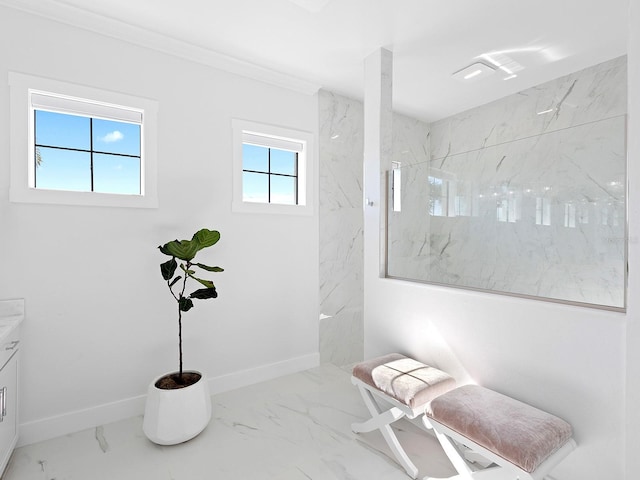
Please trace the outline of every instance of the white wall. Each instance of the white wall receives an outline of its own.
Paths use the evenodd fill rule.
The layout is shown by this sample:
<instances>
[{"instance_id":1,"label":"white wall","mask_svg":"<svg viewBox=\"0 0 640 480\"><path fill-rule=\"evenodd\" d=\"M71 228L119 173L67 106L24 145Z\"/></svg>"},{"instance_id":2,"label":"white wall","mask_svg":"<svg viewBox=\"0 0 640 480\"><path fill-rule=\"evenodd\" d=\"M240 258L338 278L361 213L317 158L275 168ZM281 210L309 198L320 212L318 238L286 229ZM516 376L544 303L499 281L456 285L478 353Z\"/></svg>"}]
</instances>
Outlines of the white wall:
<instances>
[{"instance_id":1,"label":"white wall","mask_svg":"<svg viewBox=\"0 0 640 480\"><path fill-rule=\"evenodd\" d=\"M375 186L381 163L386 170L389 159L383 155L381 161L365 149L365 193L375 204L365 207L365 358L395 350L409 354L453 373L461 381L472 380L525 401L564 418L573 425L578 448L552 474L558 480L591 480L625 478L625 433L626 345L632 348L631 338L624 335L628 321L636 323L640 304L640 283L629 281L629 314L605 311L379 278L380 197ZM639 246L636 240L629 245L630 274L640 267ZM637 165L630 169L630 199L639 192ZM638 445L638 433L629 433L629 455L637 456L632 449ZM636 94L630 96L630 118L640 107ZM631 163L640 153L637 142L631 141L629 155ZM637 207L632 207L631 232L638 232ZM629 138L640 136L640 130L631 117ZM637 69L639 51L630 51L629 63ZM376 113L365 110L365 129L368 121L374 122ZM638 380L634 378L628 381L637 400ZM633 417L637 416L637 408L628 407ZM634 331L633 340L636 345L639 335ZM637 355L628 357L637 361Z\"/></svg>"},{"instance_id":2,"label":"white wall","mask_svg":"<svg viewBox=\"0 0 640 480\"><path fill-rule=\"evenodd\" d=\"M165 260L155 247L174 238L188 238L201 227L220 229L223 239L203 257L227 270L215 276L220 298L197 305L184 321L185 367L201 369L214 379L212 387L219 390L318 364L318 216L231 214L232 161L231 118L239 118L317 132L317 97L286 90L0 6L0 86L0 259L0 298L26 298L21 367L21 402L22 444L142 412L143 396L152 377L177 368L177 330L174 305L159 274L159 263ZM8 202L9 154L8 93L7 76L10 70L156 99L159 103L159 208L150 210L14 204Z\"/></svg>"}]
</instances>

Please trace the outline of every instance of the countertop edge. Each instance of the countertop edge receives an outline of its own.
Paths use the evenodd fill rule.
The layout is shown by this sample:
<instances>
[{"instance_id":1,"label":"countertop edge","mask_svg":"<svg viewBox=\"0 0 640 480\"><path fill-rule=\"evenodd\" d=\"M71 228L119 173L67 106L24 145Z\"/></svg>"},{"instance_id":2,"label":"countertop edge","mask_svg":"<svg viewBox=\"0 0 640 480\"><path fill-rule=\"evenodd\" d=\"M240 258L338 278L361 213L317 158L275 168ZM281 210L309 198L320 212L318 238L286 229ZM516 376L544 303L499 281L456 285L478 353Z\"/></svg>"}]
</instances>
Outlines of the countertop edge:
<instances>
[{"instance_id":1,"label":"countertop edge","mask_svg":"<svg viewBox=\"0 0 640 480\"><path fill-rule=\"evenodd\" d=\"M24 299L13 299L9 300L0 300L0 342L13 331L24 319L24 314L25 310L24 305Z\"/></svg>"}]
</instances>

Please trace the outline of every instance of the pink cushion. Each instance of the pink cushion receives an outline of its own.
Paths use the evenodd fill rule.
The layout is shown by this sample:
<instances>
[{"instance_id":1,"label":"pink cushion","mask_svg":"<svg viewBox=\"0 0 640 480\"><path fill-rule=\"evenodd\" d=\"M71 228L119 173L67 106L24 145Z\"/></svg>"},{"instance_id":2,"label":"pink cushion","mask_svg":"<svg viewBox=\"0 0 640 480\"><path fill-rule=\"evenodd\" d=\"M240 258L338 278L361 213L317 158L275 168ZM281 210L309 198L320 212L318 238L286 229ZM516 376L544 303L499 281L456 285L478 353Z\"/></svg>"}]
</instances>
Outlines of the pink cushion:
<instances>
[{"instance_id":1,"label":"pink cushion","mask_svg":"<svg viewBox=\"0 0 640 480\"><path fill-rule=\"evenodd\" d=\"M413 409L425 404L434 398L454 388L455 380L446 373L400 354L394 353L357 364L353 369L353 376L367 384L381 391Z\"/></svg>"},{"instance_id":2,"label":"pink cushion","mask_svg":"<svg viewBox=\"0 0 640 480\"><path fill-rule=\"evenodd\" d=\"M452 390L433 400L427 413L430 417L519 467L523 470L530 473L570 439L572 435L572 427L562 419L500 393L475 385L466 385Z\"/></svg>"}]
</instances>

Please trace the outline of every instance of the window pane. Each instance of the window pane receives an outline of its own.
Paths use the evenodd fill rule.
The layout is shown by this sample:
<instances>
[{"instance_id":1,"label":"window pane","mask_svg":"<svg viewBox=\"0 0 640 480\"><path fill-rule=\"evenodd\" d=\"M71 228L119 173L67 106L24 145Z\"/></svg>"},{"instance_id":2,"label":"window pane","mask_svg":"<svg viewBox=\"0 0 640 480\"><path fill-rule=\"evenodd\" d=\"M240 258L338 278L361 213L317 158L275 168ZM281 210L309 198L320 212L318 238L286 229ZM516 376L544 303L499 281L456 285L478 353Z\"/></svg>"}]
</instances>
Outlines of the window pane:
<instances>
[{"instance_id":1,"label":"window pane","mask_svg":"<svg viewBox=\"0 0 640 480\"><path fill-rule=\"evenodd\" d=\"M268 148L249 144L243 144L243 170L251 170L263 172L268 172Z\"/></svg>"},{"instance_id":2,"label":"window pane","mask_svg":"<svg viewBox=\"0 0 640 480\"><path fill-rule=\"evenodd\" d=\"M271 172L290 175L296 175L296 153L289 151L275 149L271 149Z\"/></svg>"},{"instance_id":3,"label":"window pane","mask_svg":"<svg viewBox=\"0 0 640 480\"><path fill-rule=\"evenodd\" d=\"M271 203L296 205L296 198L295 194L296 190L296 179L293 177L284 177L273 175L271 177Z\"/></svg>"},{"instance_id":4,"label":"window pane","mask_svg":"<svg viewBox=\"0 0 640 480\"><path fill-rule=\"evenodd\" d=\"M42 147L38 147L36 154L37 158L39 153L40 162L36 166L35 172L36 176L35 187L41 189L63 190L70 191L91 191L91 185L90 154L85 152L80 152Z\"/></svg>"},{"instance_id":5,"label":"window pane","mask_svg":"<svg viewBox=\"0 0 640 480\"><path fill-rule=\"evenodd\" d=\"M243 172L243 201L250 202L268 203L268 179L269 175L259 173Z\"/></svg>"},{"instance_id":6,"label":"window pane","mask_svg":"<svg viewBox=\"0 0 640 480\"><path fill-rule=\"evenodd\" d=\"M140 125L128 123L98 119L93 119L93 150L102 152L126 154L140 156Z\"/></svg>"},{"instance_id":7,"label":"window pane","mask_svg":"<svg viewBox=\"0 0 640 480\"><path fill-rule=\"evenodd\" d=\"M90 119L86 117L36 110L35 113L35 142L39 145L54 146L77 149L90 149Z\"/></svg>"},{"instance_id":8,"label":"window pane","mask_svg":"<svg viewBox=\"0 0 640 480\"><path fill-rule=\"evenodd\" d=\"M104 193L129 194L140 195L140 160L136 158L127 157L104 154L94 154L94 191Z\"/></svg>"}]
</instances>

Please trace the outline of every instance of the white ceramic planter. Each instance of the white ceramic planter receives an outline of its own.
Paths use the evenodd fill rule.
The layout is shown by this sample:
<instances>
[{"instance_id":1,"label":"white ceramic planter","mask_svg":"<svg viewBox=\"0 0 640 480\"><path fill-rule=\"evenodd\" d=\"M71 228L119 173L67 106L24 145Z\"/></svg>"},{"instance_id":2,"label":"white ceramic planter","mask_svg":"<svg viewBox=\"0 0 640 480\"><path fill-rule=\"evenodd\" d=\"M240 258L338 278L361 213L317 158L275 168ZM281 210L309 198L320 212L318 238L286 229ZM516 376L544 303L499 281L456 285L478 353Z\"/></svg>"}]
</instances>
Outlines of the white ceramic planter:
<instances>
[{"instance_id":1,"label":"white ceramic planter","mask_svg":"<svg viewBox=\"0 0 640 480\"><path fill-rule=\"evenodd\" d=\"M184 442L196 436L205 429L211 419L211 400L206 376L199 371L201 376L200 380L194 384L184 388L172 390L164 390L155 387L155 383L165 375L158 377L152 381L148 389L143 425L144 434L153 442L162 445L172 445Z\"/></svg>"}]
</instances>

